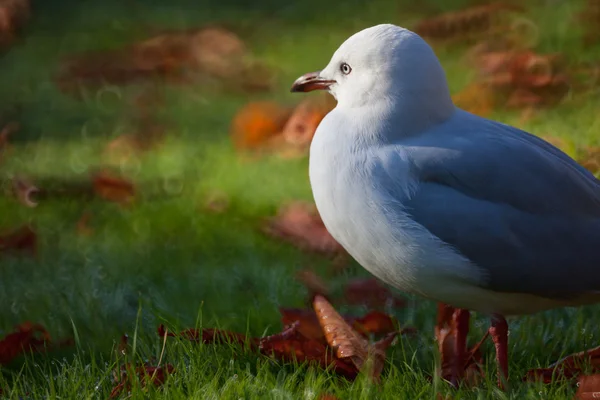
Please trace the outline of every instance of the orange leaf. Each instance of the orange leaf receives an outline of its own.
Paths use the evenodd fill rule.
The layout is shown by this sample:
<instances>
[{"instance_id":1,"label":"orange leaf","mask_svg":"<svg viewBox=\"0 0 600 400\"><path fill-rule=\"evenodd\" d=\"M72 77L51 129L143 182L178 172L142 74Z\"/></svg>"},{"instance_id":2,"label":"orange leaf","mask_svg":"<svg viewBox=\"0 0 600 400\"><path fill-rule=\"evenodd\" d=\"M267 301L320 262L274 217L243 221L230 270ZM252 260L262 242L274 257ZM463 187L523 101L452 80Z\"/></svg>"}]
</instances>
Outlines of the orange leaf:
<instances>
[{"instance_id":1,"label":"orange leaf","mask_svg":"<svg viewBox=\"0 0 600 400\"><path fill-rule=\"evenodd\" d=\"M280 308L279 309L281 316L282 323L284 326L288 326L298 321L297 331L305 338L319 340L325 343L324 339L324 335L316 315L313 310L309 309Z\"/></svg>"},{"instance_id":2,"label":"orange leaf","mask_svg":"<svg viewBox=\"0 0 600 400\"><path fill-rule=\"evenodd\" d=\"M395 327L394 320L390 315L377 311L373 311L360 318L347 319L355 330L364 334L373 334L377 335L388 334L396 331Z\"/></svg>"},{"instance_id":3,"label":"orange leaf","mask_svg":"<svg viewBox=\"0 0 600 400\"><path fill-rule=\"evenodd\" d=\"M578 377L578 388L577 392L575 396L575 400L587 400L596 399L600 397L600 374L596 374L594 375L586 375Z\"/></svg>"},{"instance_id":4,"label":"orange leaf","mask_svg":"<svg viewBox=\"0 0 600 400\"><path fill-rule=\"evenodd\" d=\"M235 145L238 149L255 149L266 144L270 138L280 134L291 113L290 109L271 102L256 102L245 105L235 116L231 125L232 138Z\"/></svg>"},{"instance_id":5,"label":"orange leaf","mask_svg":"<svg viewBox=\"0 0 600 400\"><path fill-rule=\"evenodd\" d=\"M353 379L357 376L357 371L352 363L350 363L345 360L337 358L331 349L327 347L325 343L312 339L308 339L300 334L297 330L300 322L296 322L279 334L261 339L260 344L260 348L262 353L267 355L271 354L282 360L315 363L324 368L332 367L335 372L349 379Z\"/></svg>"},{"instance_id":6,"label":"orange leaf","mask_svg":"<svg viewBox=\"0 0 600 400\"><path fill-rule=\"evenodd\" d=\"M327 342L335 351L338 358L343 359L349 359L356 367L359 371L366 367L369 371L369 375L373 380L377 381L385 363L385 350L389 347L398 332L393 332L384 339L371 346L364 338L353 329L348 324L323 296L316 295L313 301L313 306L325 335Z\"/></svg>"},{"instance_id":7,"label":"orange leaf","mask_svg":"<svg viewBox=\"0 0 600 400\"><path fill-rule=\"evenodd\" d=\"M280 208L277 217L269 219L263 231L271 236L283 239L292 243L301 249L332 256L342 253L344 250L330 234L325 227L315 207L303 202L294 202Z\"/></svg>"},{"instance_id":8,"label":"orange leaf","mask_svg":"<svg viewBox=\"0 0 600 400\"><path fill-rule=\"evenodd\" d=\"M492 111L493 111L495 103L494 95L487 85L480 83L475 83L468 86L460 92L451 97L456 106L474 114L484 117L489 116Z\"/></svg>"},{"instance_id":9,"label":"orange leaf","mask_svg":"<svg viewBox=\"0 0 600 400\"><path fill-rule=\"evenodd\" d=\"M93 187L96 194L100 197L106 200L122 204L131 204L135 196L135 189L132 183L124 179L105 172L101 172L96 174L92 177L93 181Z\"/></svg>"},{"instance_id":10,"label":"orange leaf","mask_svg":"<svg viewBox=\"0 0 600 400\"><path fill-rule=\"evenodd\" d=\"M370 278L368 279L357 279L350 282L346 285L345 292L345 298L348 303L354 305L364 305L370 308L382 308L387 306L397 308L405 307L405 300L397 297L385 286L381 284L379 280L375 278Z\"/></svg>"},{"instance_id":11,"label":"orange leaf","mask_svg":"<svg viewBox=\"0 0 600 400\"><path fill-rule=\"evenodd\" d=\"M296 107L283 128L282 135L288 143L301 148L308 148L311 142L315 132L322 119L334 108L334 103L322 101L321 105L310 98L301 103ZM326 95L330 98L332 96Z\"/></svg>"}]
</instances>

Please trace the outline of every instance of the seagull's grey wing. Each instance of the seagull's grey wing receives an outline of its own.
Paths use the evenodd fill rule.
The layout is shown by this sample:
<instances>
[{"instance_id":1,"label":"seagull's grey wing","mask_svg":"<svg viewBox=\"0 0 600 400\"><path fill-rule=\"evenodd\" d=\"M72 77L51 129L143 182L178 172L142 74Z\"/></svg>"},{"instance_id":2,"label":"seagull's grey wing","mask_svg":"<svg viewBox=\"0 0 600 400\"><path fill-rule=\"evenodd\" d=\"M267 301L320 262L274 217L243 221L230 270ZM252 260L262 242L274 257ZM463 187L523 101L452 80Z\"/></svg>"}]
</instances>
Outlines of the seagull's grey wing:
<instances>
[{"instance_id":1,"label":"seagull's grey wing","mask_svg":"<svg viewBox=\"0 0 600 400\"><path fill-rule=\"evenodd\" d=\"M404 211L427 230L452 247L484 271L484 288L502 292L528 293L553 298L566 298L590 291L600 290L600 218L589 218L533 214L515 208L509 205L471 197L457 189L438 183L422 183L410 199L404 203Z\"/></svg>"},{"instance_id":2,"label":"seagull's grey wing","mask_svg":"<svg viewBox=\"0 0 600 400\"><path fill-rule=\"evenodd\" d=\"M437 130L416 138L407 144L410 157L420 180L449 186L472 197L498 203L503 203L529 213L600 217L600 182L589 172L557 148L535 136L512 127L465 113L459 112L457 116L446 125Z\"/></svg>"},{"instance_id":3,"label":"seagull's grey wing","mask_svg":"<svg viewBox=\"0 0 600 400\"><path fill-rule=\"evenodd\" d=\"M563 298L589 291L600 290L600 184L593 176L556 148L522 131L487 120L466 116L470 120L465 123L452 122L444 129L409 140L398 152L398 157L411 159L419 183L409 199L402 201L406 211L417 222L479 266L487 277L484 287L496 291L538 294L543 296ZM383 163L393 181L391 156ZM392 146L388 146L387 152L394 151Z\"/></svg>"}]
</instances>

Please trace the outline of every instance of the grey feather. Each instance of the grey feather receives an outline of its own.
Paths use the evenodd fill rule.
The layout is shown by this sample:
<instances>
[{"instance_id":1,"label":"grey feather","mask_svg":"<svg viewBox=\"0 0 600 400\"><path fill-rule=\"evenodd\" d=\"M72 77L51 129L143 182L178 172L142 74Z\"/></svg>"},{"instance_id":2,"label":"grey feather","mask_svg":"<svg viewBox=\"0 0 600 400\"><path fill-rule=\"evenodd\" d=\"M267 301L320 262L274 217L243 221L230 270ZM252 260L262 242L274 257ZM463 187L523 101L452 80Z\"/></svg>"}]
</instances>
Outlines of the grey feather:
<instances>
[{"instance_id":1,"label":"grey feather","mask_svg":"<svg viewBox=\"0 0 600 400\"><path fill-rule=\"evenodd\" d=\"M535 294L555 298L563 298L600 289L600 182L591 174L562 152L546 142L522 131L461 112L448 125L460 122L463 131L455 131L446 127L402 144L403 149L407 150L421 183L408 201L402 202L406 212L417 222L483 269L486 277L485 288L497 291Z\"/></svg>"}]
</instances>

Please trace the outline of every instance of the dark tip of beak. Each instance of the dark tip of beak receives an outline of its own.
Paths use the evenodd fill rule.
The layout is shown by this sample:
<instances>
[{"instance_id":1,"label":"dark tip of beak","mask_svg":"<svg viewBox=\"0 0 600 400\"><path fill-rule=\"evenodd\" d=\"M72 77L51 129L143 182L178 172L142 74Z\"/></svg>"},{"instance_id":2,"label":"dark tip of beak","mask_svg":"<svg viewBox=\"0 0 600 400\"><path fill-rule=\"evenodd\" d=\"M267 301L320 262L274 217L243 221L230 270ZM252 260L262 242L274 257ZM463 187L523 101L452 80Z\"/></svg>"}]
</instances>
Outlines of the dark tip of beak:
<instances>
[{"instance_id":1,"label":"dark tip of beak","mask_svg":"<svg viewBox=\"0 0 600 400\"><path fill-rule=\"evenodd\" d=\"M326 90L336 81L332 80L328 80L324 79L319 76L320 71L308 73L298 78L293 84L290 91L293 92L309 92L315 90Z\"/></svg>"}]
</instances>

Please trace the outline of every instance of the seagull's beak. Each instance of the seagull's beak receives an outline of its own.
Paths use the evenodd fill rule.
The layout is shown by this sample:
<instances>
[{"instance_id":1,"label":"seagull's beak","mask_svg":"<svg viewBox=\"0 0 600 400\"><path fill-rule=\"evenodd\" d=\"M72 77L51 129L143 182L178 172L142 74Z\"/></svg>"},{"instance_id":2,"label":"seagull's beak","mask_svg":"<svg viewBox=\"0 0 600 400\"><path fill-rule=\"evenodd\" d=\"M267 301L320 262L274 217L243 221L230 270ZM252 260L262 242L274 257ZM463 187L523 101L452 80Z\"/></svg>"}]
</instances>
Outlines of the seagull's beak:
<instances>
[{"instance_id":1,"label":"seagull's beak","mask_svg":"<svg viewBox=\"0 0 600 400\"><path fill-rule=\"evenodd\" d=\"M309 92L315 90L325 90L329 88L336 80L328 80L323 78L319 76L320 71L308 73L298 78L293 84L291 88L291 92Z\"/></svg>"}]
</instances>

